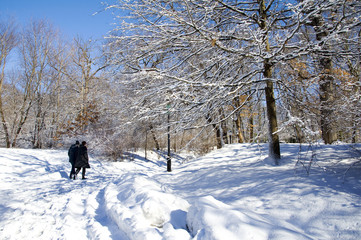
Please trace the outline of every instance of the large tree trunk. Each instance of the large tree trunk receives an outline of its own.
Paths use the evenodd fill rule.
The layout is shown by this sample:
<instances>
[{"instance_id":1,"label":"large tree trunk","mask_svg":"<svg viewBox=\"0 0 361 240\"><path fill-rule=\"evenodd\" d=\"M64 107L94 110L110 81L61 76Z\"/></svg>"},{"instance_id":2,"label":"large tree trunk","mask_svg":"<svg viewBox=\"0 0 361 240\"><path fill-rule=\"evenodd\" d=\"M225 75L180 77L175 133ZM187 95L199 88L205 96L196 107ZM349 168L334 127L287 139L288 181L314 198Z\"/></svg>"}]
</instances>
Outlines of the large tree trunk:
<instances>
[{"instance_id":1,"label":"large tree trunk","mask_svg":"<svg viewBox=\"0 0 361 240\"><path fill-rule=\"evenodd\" d=\"M320 113L321 117L320 121L322 136L322 138L325 144L330 144L337 140L337 135L333 128L332 119L333 111L332 107L332 103L333 97L332 97L334 89L333 88L333 78L330 74L332 64L331 63L331 59L327 58L321 58L320 62L323 72L320 78L319 88L320 90L320 108L321 106Z\"/></svg>"},{"instance_id":2,"label":"large tree trunk","mask_svg":"<svg viewBox=\"0 0 361 240\"><path fill-rule=\"evenodd\" d=\"M326 144L330 144L337 140L337 135L332 124L331 118L333 113L332 107L333 93L334 89L333 76L331 75L332 69L332 61L331 57L321 55L319 58L319 63L321 70L319 82L320 100L320 126L322 134L322 138ZM323 28L325 23L322 14L318 14L312 18L312 22L310 24L316 32L316 40L320 42L329 34L326 29ZM322 50L327 50L327 46L322 42Z\"/></svg>"},{"instance_id":3,"label":"large tree trunk","mask_svg":"<svg viewBox=\"0 0 361 240\"><path fill-rule=\"evenodd\" d=\"M269 157L273 158L277 166L281 157L280 150L279 137L277 131L278 131L277 118L276 105L275 101L274 92L273 82L271 81L272 73L272 67L270 63L268 58L265 58L264 63L264 70L263 74L266 81L265 94L266 98L267 116L268 120L269 138ZM266 24L267 20L267 14L265 4L265 0L258 0L259 4L261 21L260 22L260 26L262 30L266 30L267 26ZM266 46L265 52L270 52L270 47L268 37L265 32L264 43Z\"/></svg>"},{"instance_id":4,"label":"large tree trunk","mask_svg":"<svg viewBox=\"0 0 361 240\"><path fill-rule=\"evenodd\" d=\"M266 84L265 92L266 98L267 116L268 120L269 138L269 156L274 159L276 165L278 165L278 162L281 157L279 139L279 137L277 133L278 129L277 118L276 106L274 94L273 82L267 79ZM266 78L270 78L271 72L271 67L266 64L265 65L265 70L264 75Z\"/></svg>"}]
</instances>

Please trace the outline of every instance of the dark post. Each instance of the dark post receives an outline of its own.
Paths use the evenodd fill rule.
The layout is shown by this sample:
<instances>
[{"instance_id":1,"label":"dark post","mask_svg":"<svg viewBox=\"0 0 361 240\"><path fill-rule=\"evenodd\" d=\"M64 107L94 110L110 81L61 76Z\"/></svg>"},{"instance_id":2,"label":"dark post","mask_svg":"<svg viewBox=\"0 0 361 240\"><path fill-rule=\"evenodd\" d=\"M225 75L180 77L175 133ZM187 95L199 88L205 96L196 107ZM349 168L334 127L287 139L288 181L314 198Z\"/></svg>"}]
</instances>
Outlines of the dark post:
<instances>
[{"instance_id":1,"label":"dark post","mask_svg":"<svg viewBox=\"0 0 361 240\"><path fill-rule=\"evenodd\" d=\"M148 139L147 141L147 135L148 129L146 129L146 133L144 134L146 134L145 141L145 160L148 161L147 156L147 143Z\"/></svg>"},{"instance_id":2,"label":"dark post","mask_svg":"<svg viewBox=\"0 0 361 240\"><path fill-rule=\"evenodd\" d=\"M170 172L171 172L171 159L170 144L170 114L169 107L170 109L170 104L167 105L168 111L168 149L167 164L167 171Z\"/></svg>"}]
</instances>

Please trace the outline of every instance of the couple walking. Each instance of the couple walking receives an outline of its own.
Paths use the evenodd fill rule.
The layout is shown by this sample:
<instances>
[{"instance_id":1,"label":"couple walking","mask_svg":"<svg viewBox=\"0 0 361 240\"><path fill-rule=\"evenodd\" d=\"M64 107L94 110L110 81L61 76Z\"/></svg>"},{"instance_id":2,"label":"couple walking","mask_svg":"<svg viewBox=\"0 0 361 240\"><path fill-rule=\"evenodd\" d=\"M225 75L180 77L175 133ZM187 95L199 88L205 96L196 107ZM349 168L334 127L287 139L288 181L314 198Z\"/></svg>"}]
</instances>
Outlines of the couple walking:
<instances>
[{"instance_id":1,"label":"couple walking","mask_svg":"<svg viewBox=\"0 0 361 240\"><path fill-rule=\"evenodd\" d=\"M74 179L75 180L77 175L80 171L82 168L82 179L85 179L86 168L90 168L88 155L87 152L86 142L84 140L80 146L79 141L75 141L77 142L71 146L68 151L69 161L70 162L72 166L70 174L70 179Z\"/></svg>"}]
</instances>

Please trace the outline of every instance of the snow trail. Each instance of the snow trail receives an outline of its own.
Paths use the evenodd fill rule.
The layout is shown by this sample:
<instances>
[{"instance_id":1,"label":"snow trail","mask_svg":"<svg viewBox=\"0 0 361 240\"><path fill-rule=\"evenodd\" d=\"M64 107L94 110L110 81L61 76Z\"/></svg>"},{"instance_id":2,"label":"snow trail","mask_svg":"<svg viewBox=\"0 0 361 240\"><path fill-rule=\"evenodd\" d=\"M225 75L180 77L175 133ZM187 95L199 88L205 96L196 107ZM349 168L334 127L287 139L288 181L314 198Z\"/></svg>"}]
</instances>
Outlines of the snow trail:
<instances>
[{"instance_id":1,"label":"snow trail","mask_svg":"<svg viewBox=\"0 0 361 240\"><path fill-rule=\"evenodd\" d=\"M118 229L114 230L115 226L108 222L109 226L103 226L96 218L105 219L106 215L101 208L106 200L98 195L104 187L102 181L104 177L95 177L107 175L111 178L105 169L98 168L104 165L93 160L93 167L89 172L90 179L84 180L72 180L67 177L70 170L70 165L67 161L66 151L22 150L7 149L7 155L0 154L0 164L2 169L1 178L4 182L0 189L2 198L1 203L1 210L2 216L0 233L1 239L124 239L128 238Z\"/></svg>"}]
</instances>

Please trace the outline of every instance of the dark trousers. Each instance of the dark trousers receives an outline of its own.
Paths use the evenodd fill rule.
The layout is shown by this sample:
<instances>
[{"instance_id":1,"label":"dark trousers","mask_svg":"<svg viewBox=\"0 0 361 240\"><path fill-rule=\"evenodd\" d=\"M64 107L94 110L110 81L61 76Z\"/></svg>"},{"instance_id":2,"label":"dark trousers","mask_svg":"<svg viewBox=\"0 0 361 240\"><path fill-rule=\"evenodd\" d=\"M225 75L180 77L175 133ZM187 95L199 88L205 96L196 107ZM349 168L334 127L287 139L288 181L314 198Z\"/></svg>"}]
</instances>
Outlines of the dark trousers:
<instances>
[{"instance_id":1,"label":"dark trousers","mask_svg":"<svg viewBox=\"0 0 361 240\"><path fill-rule=\"evenodd\" d=\"M82 178L85 178L86 168L83 167L82 170ZM77 168L76 171L75 175L76 175L80 172L81 168Z\"/></svg>"},{"instance_id":2,"label":"dark trousers","mask_svg":"<svg viewBox=\"0 0 361 240\"><path fill-rule=\"evenodd\" d=\"M71 167L70 178L72 178L72 177L75 173L75 168L73 163Z\"/></svg>"}]
</instances>

